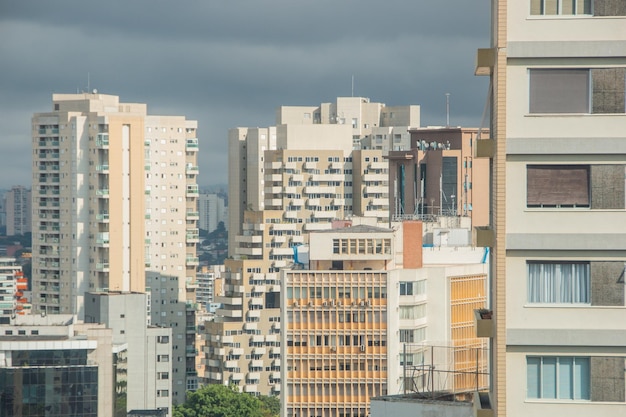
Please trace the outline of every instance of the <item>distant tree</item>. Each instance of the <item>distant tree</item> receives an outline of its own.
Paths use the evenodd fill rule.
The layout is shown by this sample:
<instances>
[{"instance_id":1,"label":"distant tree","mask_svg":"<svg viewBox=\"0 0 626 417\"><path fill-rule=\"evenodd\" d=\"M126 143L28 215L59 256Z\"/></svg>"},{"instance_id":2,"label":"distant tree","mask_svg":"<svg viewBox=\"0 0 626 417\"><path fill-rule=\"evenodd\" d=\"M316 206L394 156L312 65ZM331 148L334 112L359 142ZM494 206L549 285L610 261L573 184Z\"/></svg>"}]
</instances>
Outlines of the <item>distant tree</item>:
<instances>
[{"instance_id":1,"label":"distant tree","mask_svg":"<svg viewBox=\"0 0 626 417\"><path fill-rule=\"evenodd\" d=\"M262 395L257 398L265 405L265 417L278 417L280 414L280 400L275 396L268 396Z\"/></svg>"},{"instance_id":2,"label":"distant tree","mask_svg":"<svg viewBox=\"0 0 626 417\"><path fill-rule=\"evenodd\" d=\"M218 384L209 384L194 392L189 392L186 402L184 404L176 406L173 411L173 417L268 417L276 415L270 409L265 401L246 393L240 393L235 386L226 386ZM275 409L275 404L271 403L272 409Z\"/></svg>"}]
</instances>

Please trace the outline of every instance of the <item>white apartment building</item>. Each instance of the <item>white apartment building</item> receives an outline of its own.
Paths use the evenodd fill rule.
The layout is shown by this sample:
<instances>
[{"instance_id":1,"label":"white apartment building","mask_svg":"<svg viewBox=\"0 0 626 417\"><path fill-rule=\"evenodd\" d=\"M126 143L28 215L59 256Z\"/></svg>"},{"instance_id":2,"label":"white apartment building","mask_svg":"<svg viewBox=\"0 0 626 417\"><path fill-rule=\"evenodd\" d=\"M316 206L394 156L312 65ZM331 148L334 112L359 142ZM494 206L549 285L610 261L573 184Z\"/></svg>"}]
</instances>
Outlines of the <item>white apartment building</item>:
<instances>
[{"instance_id":1,"label":"white apartment building","mask_svg":"<svg viewBox=\"0 0 626 417\"><path fill-rule=\"evenodd\" d=\"M83 318L83 296L86 291L145 291L145 271L161 272L179 277L180 292L184 298L186 283L195 281L195 269L198 264L196 245L199 241L197 202L199 193L196 181L198 141L196 133L197 123L180 116L148 116L146 104L120 102L118 96L85 93L81 94L53 94L53 111L33 115L33 304L35 313L74 313Z\"/></svg>"},{"instance_id":2,"label":"white apartment building","mask_svg":"<svg viewBox=\"0 0 626 417\"><path fill-rule=\"evenodd\" d=\"M6 235L11 236L20 234L24 234L31 231L31 190L21 186L14 186L4 194L5 201L6 221Z\"/></svg>"},{"instance_id":3,"label":"white apartment building","mask_svg":"<svg viewBox=\"0 0 626 417\"><path fill-rule=\"evenodd\" d=\"M339 97L335 103L323 103L318 106L282 106L277 109L276 125L265 128L238 128L229 130L229 255L236 254L236 236L240 235L245 211L271 209L285 211L284 223L294 223L299 230L322 230L330 228L331 221L353 215L374 217L385 223L389 221L388 184L388 163L382 158L388 152L382 148L373 149L360 143L381 128L406 136L409 126L419 126L419 106L388 107L381 103L372 103L368 98L354 97Z\"/></svg>"},{"instance_id":4,"label":"white apartment building","mask_svg":"<svg viewBox=\"0 0 626 417\"><path fill-rule=\"evenodd\" d=\"M477 75L491 75L492 137L477 144L478 155L492 158L492 220L489 228L478 230L476 238L492 246L492 277L493 339L491 409L499 416L622 416L626 411L625 392L626 330L624 288L624 266L626 259L626 206L625 201L626 135L626 2L619 0L584 0L576 1L534 0L516 1L496 0L492 1L492 46L478 52Z\"/></svg>"},{"instance_id":5,"label":"white apartment building","mask_svg":"<svg viewBox=\"0 0 626 417\"><path fill-rule=\"evenodd\" d=\"M227 206L225 206L225 200L223 196L213 193L201 193L198 199L198 204L199 220L198 224L200 229L204 230L210 233L217 229L220 222L224 222L224 227L228 228L227 213Z\"/></svg>"}]
</instances>

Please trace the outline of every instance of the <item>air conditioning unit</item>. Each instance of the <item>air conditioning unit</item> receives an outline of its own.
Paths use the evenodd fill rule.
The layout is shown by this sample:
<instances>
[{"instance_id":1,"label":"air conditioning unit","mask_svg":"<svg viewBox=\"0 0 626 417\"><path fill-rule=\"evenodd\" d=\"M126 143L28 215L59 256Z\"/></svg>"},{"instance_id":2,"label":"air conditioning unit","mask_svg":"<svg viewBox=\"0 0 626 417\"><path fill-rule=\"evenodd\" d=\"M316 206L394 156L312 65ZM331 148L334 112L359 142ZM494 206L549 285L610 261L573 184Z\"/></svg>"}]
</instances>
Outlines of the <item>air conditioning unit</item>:
<instances>
[{"instance_id":1,"label":"air conditioning unit","mask_svg":"<svg viewBox=\"0 0 626 417\"><path fill-rule=\"evenodd\" d=\"M340 307L341 307L343 303L340 301L336 304Z\"/></svg>"},{"instance_id":2,"label":"air conditioning unit","mask_svg":"<svg viewBox=\"0 0 626 417\"><path fill-rule=\"evenodd\" d=\"M360 304L361 307L365 306L365 302L363 301L361 301Z\"/></svg>"},{"instance_id":3,"label":"air conditioning unit","mask_svg":"<svg viewBox=\"0 0 626 417\"><path fill-rule=\"evenodd\" d=\"M309 307L313 307L314 303L313 301L309 301L308 305Z\"/></svg>"},{"instance_id":4,"label":"air conditioning unit","mask_svg":"<svg viewBox=\"0 0 626 417\"><path fill-rule=\"evenodd\" d=\"M336 352L337 350L336 346L331 346L330 348L330 352Z\"/></svg>"},{"instance_id":5,"label":"air conditioning unit","mask_svg":"<svg viewBox=\"0 0 626 417\"><path fill-rule=\"evenodd\" d=\"M325 307L328 306L328 302L326 301L325 301L321 304Z\"/></svg>"},{"instance_id":6,"label":"air conditioning unit","mask_svg":"<svg viewBox=\"0 0 626 417\"><path fill-rule=\"evenodd\" d=\"M357 302L356 301L352 301L352 305L355 306Z\"/></svg>"},{"instance_id":7,"label":"air conditioning unit","mask_svg":"<svg viewBox=\"0 0 626 417\"><path fill-rule=\"evenodd\" d=\"M361 345L360 347L360 351L363 352L365 352L365 345Z\"/></svg>"},{"instance_id":8,"label":"air conditioning unit","mask_svg":"<svg viewBox=\"0 0 626 417\"><path fill-rule=\"evenodd\" d=\"M334 308L337 304L336 300L332 300L332 305Z\"/></svg>"},{"instance_id":9,"label":"air conditioning unit","mask_svg":"<svg viewBox=\"0 0 626 417\"><path fill-rule=\"evenodd\" d=\"M366 306L370 307L369 306L371 305L371 301L370 300L366 300L365 302Z\"/></svg>"},{"instance_id":10,"label":"air conditioning unit","mask_svg":"<svg viewBox=\"0 0 626 417\"><path fill-rule=\"evenodd\" d=\"M298 301L294 301L293 304L294 307L298 307L299 305Z\"/></svg>"}]
</instances>

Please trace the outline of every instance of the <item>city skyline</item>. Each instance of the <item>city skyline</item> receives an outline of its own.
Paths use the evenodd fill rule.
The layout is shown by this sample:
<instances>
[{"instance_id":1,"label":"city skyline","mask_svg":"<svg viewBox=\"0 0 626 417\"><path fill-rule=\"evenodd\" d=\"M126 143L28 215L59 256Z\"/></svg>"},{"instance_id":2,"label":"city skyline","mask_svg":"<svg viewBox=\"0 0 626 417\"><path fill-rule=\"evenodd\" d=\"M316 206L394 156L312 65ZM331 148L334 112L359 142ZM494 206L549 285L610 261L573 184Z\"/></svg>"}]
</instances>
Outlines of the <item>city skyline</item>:
<instances>
[{"instance_id":1,"label":"city skyline","mask_svg":"<svg viewBox=\"0 0 626 417\"><path fill-rule=\"evenodd\" d=\"M50 98L53 93L73 93L96 89L103 94L119 95L124 102L148 102L150 114L183 114L199 122L200 164L199 185L227 184L227 130L239 126L266 126L273 123L277 106L333 101L337 97L355 95L394 105L421 104L423 125L446 125L446 93L450 93L450 125L475 126L480 124L487 95L487 81L473 76L474 49L489 42L488 1L481 7L449 0L426 4L360 2L300 4L272 1L209 5L202 2L188 2L183 6L163 4L160 8L147 7L145 2L111 2L101 9L74 1L15 3L0 1L2 72L0 83L0 123L3 127L3 151L0 158L3 173L0 188L8 188L16 184L30 185L31 153L30 118L33 113L50 111Z\"/></svg>"}]
</instances>

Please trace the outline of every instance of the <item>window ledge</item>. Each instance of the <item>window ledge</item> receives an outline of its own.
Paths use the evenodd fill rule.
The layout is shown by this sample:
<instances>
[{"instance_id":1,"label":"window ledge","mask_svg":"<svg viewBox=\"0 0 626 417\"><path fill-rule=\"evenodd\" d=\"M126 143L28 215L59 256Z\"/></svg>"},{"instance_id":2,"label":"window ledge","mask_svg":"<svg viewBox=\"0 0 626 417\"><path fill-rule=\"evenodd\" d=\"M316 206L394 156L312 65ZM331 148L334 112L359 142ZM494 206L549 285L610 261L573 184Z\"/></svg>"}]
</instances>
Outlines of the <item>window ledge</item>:
<instances>
[{"instance_id":1,"label":"window ledge","mask_svg":"<svg viewBox=\"0 0 626 417\"><path fill-rule=\"evenodd\" d=\"M622 117L626 116L626 111L621 113L527 113L523 116L531 118L534 117L540 118L547 117L563 117L567 118L572 117L607 117L605 116L614 117Z\"/></svg>"},{"instance_id":2,"label":"window ledge","mask_svg":"<svg viewBox=\"0 0 626 417\"><path fill-rule=\"evenodd\" d=\"M525 308L542 308L553 309L557 308L586 309L609 310L609 309L622 310L626 309L626 306L606 306L586 304L581 303L579 304L559 304L555 303L545 304L536 303L536 304L527 303L522 306Z\"/></svg>"},{"instance_id":3,"label":"window ledge","mask_svg":"<svg viewBox=\"0 0 626 417\"><path fill-rule=\"evenodd\" d=\"M544 404L591 404L596 405L603 404L601 405L608 404L619 404L623 406L625 403L617 402L612 403L610 402L593 402L590 400L585 400L579 399L575 400L559 399L527 399L523 402L527 403Z\"/></svg>"}]
</instances>

